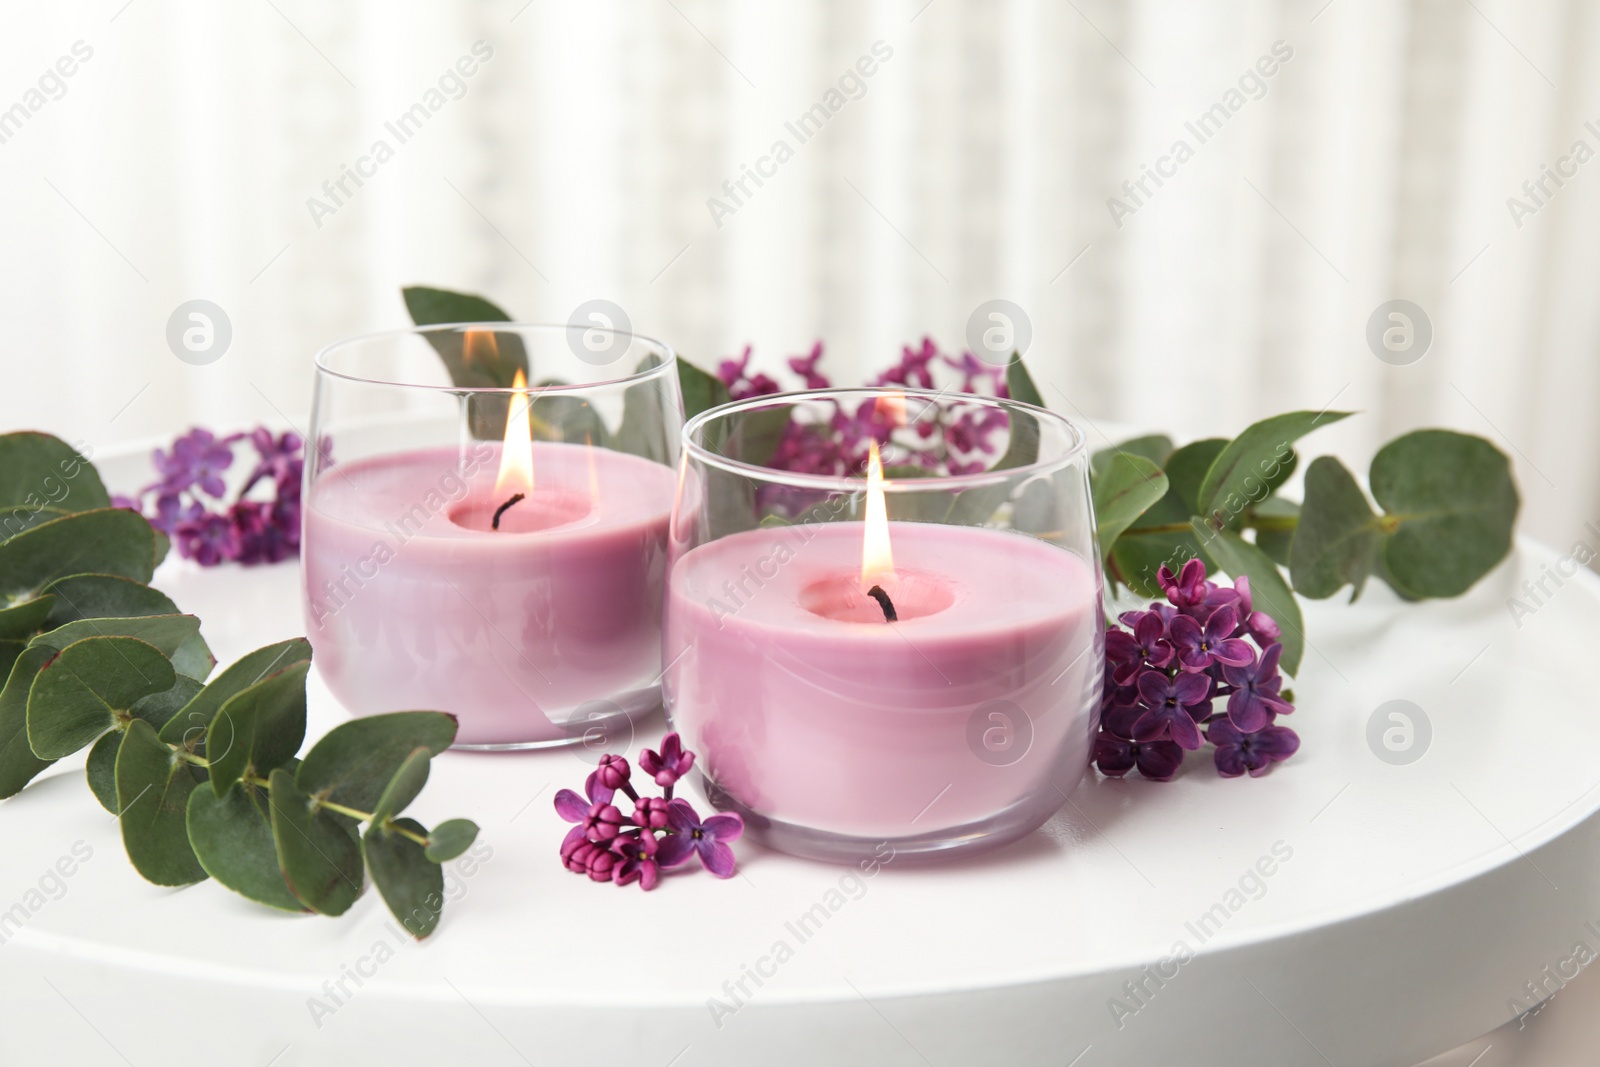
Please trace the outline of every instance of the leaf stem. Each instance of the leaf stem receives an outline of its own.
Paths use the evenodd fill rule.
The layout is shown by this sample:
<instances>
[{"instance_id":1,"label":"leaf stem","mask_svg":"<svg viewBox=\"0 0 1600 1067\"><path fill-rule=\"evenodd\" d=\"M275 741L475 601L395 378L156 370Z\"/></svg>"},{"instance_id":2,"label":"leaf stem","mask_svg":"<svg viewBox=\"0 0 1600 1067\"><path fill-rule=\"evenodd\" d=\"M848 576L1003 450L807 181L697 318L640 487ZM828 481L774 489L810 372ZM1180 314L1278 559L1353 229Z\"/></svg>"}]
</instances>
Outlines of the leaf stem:
<instances>
[{"instance_id":1,"label":"leaf stem","mask_svg":"<svg viewBox=\"0 0 1600 1067\"><path fill-rule=\"evenodd\" d=\"M362 811L326 800L316 800L315 802L318 807L354 818L360 821L370 821L373 817L372 813Z\"/></svg>"}]
</instances>

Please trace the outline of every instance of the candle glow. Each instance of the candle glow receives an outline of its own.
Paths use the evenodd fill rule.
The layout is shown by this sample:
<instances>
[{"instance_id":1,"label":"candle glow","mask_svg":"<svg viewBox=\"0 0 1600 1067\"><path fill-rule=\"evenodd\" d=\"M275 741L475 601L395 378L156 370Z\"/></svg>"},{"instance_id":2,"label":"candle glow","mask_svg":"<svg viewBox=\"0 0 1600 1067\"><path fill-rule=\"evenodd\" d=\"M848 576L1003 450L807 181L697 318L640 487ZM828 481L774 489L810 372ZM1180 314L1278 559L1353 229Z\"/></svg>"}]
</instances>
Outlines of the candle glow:
<instances>
[{"instance_id":1,"label":"candle glow","mask_svg":"<svg viewBox=\"0 0 1600 1067\"><path fill-rule=\"evenodd\" d=\"M496 497L504 497L512 493L532 494L534 486L533 452L530 419L531 397L527 389L525 376L520 368L516 372L510 399L500 465L494 488ZM468 349L473 333L469 332Z\"/></svg>"},{"instance_id":2,"label":"candle glow","mask_svg":"<svg viewBox=\"0 0 1600 1067\"><path fill-rule=\"evenodd\" d=\"M861 586L864 591L877 582L887 579L892 580L896 578L890 542L883 474L878 447L875 440L870 442L861 570Z\"/></svg>"}]
</instances>

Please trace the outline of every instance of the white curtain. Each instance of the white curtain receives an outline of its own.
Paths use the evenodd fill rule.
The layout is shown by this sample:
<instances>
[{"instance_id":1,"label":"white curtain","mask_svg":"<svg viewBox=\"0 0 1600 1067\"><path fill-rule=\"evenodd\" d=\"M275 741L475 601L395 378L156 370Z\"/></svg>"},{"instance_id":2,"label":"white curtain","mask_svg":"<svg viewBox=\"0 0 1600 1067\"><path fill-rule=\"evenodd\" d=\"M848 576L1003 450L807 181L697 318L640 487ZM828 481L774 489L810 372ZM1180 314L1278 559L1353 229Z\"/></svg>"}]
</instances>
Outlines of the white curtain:
<instances>
[{"instance_id":1,"label":"white curtain","mask_svg":"<svg viewBox=\"0 0 1600 1067\"><path fill-rule=\"evenodd\" d=\"M1030 362L1053 407L1091 420L1163 427L1181 437L1227 433L1291 406L1364 412L1306 442L1362 469L1379 442L1416 425L1448 425L1489 436L1514 458L1526 501L1524 529L1565 546L1599 515L1600 163L1573 159L1576 141L1600 151L1600 5L1552 0L1101 0L722 2L711 0L328 2L324 0L63 0L2 11L0 112L4 329L0 426L45 428L100 448L205 424L304 423L313 351L338 337L404 324L399 287L421 282L483 292L526 320L559 321L592 297L621 304L636 327L706 364L750 342L767 370L824 338L834 380L853 384L925 333L954 350L980 301L1014 300L1032 319ZM172 310L191 298L218 303L233 323L231 348L202 367L175 359L164 336ZM1432 324L1432 348L1410 366L1381 363L1365 339L1372 311L1395 297L1419 304ZM421 102L428 116L404 143L388 127Z\"/></svg>"}]
</instances>

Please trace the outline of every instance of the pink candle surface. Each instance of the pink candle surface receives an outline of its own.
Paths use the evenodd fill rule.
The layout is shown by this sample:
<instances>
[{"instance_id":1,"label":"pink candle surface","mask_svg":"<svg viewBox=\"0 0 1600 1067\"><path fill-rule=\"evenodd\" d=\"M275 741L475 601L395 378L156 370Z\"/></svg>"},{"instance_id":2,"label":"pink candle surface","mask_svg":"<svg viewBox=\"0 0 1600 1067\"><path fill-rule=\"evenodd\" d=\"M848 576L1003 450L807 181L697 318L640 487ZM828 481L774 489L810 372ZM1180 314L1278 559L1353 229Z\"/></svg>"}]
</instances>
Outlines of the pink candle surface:
<instances>
[{"instance_id":1,"label":"pink candle surface","mask_svg":"<svg viewBox=\"0 0 1600 1067\"><path fill-rule=\"evenodd\" d=\"M1099 588L1094 568L1076 555L1024 535L990 529L912 522L891 522L896 578L881 583L894 602L900 621L886 622L880 604L861 593L862 523L832 523L761 529L713 540L682 555L668 576L664 693L673 724L703 759L705 773L738 803L772 820L849 836L894 838L963 826L996 815L1042 790L1071 791L1087 765L1098 701ZM990 740L1027 746L997 758L980 754Z\"/></svg>"},{"instance_id":2,"label":"pink candle surface","mask_svg":"<svg viewBox=\"0 0 1600 1067\"><path fill-rule=\"evenodd\" d=\"M304 511L303 566L308 631L319 671L337 698L355 715L421 708L451 711L460 717L458 744L483 745L553 742L575 735L567 722L609 712L647 710L660 669L660 618L666 562L666 535L676 477L669 467L608 449L541 441L533 446L535 488L501 515L499 530L491 530L494 514L508 496L493 489L503 446L480 441L463 457L453 448L426 449L357 460L331 467L316 480Z\"/></svg>"}]
</instances>

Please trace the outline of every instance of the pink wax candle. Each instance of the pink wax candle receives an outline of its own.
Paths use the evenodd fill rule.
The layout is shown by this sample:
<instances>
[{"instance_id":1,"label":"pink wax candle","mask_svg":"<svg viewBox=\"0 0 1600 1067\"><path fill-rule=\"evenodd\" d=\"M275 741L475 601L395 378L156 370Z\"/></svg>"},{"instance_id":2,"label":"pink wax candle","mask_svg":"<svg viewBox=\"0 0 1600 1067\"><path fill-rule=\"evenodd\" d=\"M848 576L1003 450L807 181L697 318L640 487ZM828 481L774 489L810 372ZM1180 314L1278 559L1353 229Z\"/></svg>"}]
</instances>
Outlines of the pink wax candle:
<instances>
[{"instance_id":1,"label":"pink wax candle","mask_svg":"<svg viewBox=\"0 0 1600 1067\"><path fill-rule=\"evenodd\" d=\"M883 523L893 547L893 569L863 578L863 551L875 519L870 495L866 522L806 524L737 533L694 547L677 559L667 580L664 696L674 726L702 757L704 774L739 808L786 827L889 841L973 826L1027 808L1030 829L1057 807L1083 774L1092 742L1100 678L1100 600L1096 569L1078 555L1025 535L986 528L911 522ZM886 621L884 606L862 587L872 582L893 605L898 621Z\"/></svg>"},{"instance_id":2,"label":"pink wax candle","mask_svg":"<svg viewBox=\"0 0 1600 1067\"><path fill-rule=\"evenodd\" d=\"M339 463L314 480L304 511L303 565L307 625L318 669L335 695L355 715L426 707L459 715L458 744L491 746L557 743L578 737L589 718L646 711L656 704L667 527L676 478L669 467L608 449L545 441L531 445L531 487L508 508L500 443L477 442L466 449L424 449Z\"/></svg>"}]
</instances>

